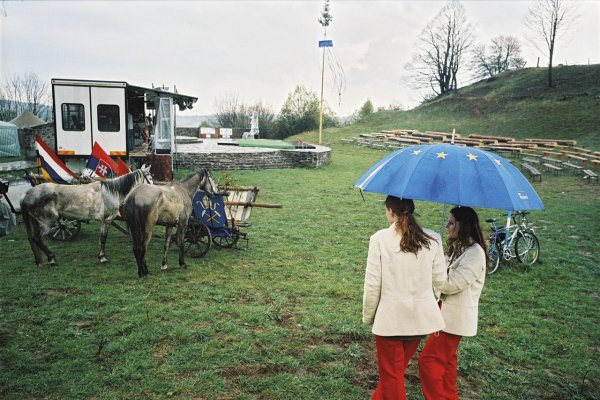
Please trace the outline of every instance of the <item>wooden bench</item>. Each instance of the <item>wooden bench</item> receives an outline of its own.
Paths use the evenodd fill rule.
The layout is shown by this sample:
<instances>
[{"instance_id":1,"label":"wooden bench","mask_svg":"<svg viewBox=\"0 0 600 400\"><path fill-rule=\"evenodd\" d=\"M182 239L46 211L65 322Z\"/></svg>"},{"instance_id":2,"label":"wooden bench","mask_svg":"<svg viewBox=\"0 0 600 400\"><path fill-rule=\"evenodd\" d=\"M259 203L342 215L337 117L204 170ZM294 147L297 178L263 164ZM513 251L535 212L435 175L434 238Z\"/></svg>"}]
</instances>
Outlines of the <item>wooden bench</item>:
<instances>
[{"instance_id":1,"label":"wooden bench","mask_svg":"<svg viewBox=\"0 0 600 400\"><path fill-rule=\"evenodd\" d=\"M548 163L544 163L543 166L544 166L546 170L550 170L556 173L557 174L561 173L563 170L564 169L554 164Z\"/></svg>"},{"instance_id":2,"label":"wooden bench","mask_svg":"<svg viewBox=\"0 0 600 400\"><path fill-rule=\"evenodd\" d=\"M545 163L556 164L562 164L562 160L561 160L547 156L543 157L542 156L541 160L547 162Z\"/></svg>"},{"instance_id":3,"label":"wooden bench","mask_svg":"<svg viewBox=\"0 0 600 400\"><path fill-rule=\"evenodd\" d=\"M590 181L595 180L598 182L598 175L594 172L588 169L584 169L583 171L584 175L583 178L588 180L588 182L592 182Z\"/></svg>"},{"instance_id":4,"label":"wooden bench","mask_svg":"<svg viewBox=\"0 0 600 400\"><path fill-rule=\"evenodd\" d=\"M587 162L588 160L589 159L578 155L575 155L570 153L566 153L567 160L568 159L570 159L582 162Z\"/></svg>"},{"instance_id":5,"label":"wooden bench","mask_svg":"<svg viewBox=\"0 0 600 400\"><path fill-rule=\"evenodd\" d=\"M563 162L562 164L563 166L571 169L575 171L581 170L583 167L580 166L569 162Z\"/></svg>"},{"instance_id":6,"label":"wooden bench","mask_svg":"<svg viewBox=\"0 0 600 400\"><path fill-rule=\"evenodd\" d=\"M529 175L532 181L536 178L538 178L541 183L542 177L542 175L538 169L531 165L526 162L524 162L520 165L529 173Z\"/></svg>"},{"instance_id":7,"label":"wooden bench","mask_svg":"<svg viewBox=\"0 0 600 400\"><path fill-rule=\"evenodd\" d=\"M527 157L521 159L523 160L522 161L526 163L539 165L541 160Z\"/></svg>"}]
</instances>

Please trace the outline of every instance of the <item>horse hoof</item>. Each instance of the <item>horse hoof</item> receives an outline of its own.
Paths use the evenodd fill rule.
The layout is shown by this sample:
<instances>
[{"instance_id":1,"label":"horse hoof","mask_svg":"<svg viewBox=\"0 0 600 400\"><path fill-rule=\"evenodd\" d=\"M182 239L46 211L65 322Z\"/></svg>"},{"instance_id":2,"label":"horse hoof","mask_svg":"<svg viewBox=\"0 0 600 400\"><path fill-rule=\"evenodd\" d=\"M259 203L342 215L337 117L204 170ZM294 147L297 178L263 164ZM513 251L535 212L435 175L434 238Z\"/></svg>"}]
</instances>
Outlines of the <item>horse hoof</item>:
<instances>
[{"instance_id":1,"label":"horse hoof","mask_svg":"<svg viewBox=\"0 0 600 400\"><path fill-rule=\"evenodd\" d=\"M168 266L167 265L163 265L162 267L161 265L161 270L163 270L163 271L168 269Z\"/></svg>"},{"instance_id":2,"label":"horse hoof","mask_svg":"<svg viewBox=\"0 0 600 400\"><path fill-rule=\"evenodd\" d=\"M48 263L48 266L56 266L59 264L55 261L57 260L52 259L54 260L50 260Z\"/></svg>"},{"instance_id":3,"label":"horse hoof","mask_svg":"<svg viewBox=\"0 0 600 400\"><path fill-rule=\"evenodd\" d=\"M181 264L180 267L184 269L188 269L188 266L185 264Z\"/></svg>"},{"instance_id":4,"label":"horse hoof","mask_svg":"<svg viewBox=\"0 0 600 400\"><path fill-rule=\"evenodd\" d=\"M102 263L107 263L108 261L109 260L105 257L103 257L99 259L99 262Z\"/></svg>"}]
</instances>

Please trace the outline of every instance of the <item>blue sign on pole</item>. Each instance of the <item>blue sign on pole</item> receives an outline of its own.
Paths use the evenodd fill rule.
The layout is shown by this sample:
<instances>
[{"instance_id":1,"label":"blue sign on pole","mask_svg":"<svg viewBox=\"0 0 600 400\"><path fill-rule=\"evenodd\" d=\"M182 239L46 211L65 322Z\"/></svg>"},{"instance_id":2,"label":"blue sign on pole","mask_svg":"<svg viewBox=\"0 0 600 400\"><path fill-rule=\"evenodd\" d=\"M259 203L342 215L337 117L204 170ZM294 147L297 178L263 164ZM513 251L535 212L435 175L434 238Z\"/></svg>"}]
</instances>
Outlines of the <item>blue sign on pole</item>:
<instances>
[{"instance_id":1,"label":"blue sign on pole","mask_svg":"<svg viewBox=\"0 0 600 400\"><path fill-rule=\"evenodd\" d=\"M323 40L319 41L319 47L333 47L333 41L331 40Z\"/></svg>"}]
</instances>

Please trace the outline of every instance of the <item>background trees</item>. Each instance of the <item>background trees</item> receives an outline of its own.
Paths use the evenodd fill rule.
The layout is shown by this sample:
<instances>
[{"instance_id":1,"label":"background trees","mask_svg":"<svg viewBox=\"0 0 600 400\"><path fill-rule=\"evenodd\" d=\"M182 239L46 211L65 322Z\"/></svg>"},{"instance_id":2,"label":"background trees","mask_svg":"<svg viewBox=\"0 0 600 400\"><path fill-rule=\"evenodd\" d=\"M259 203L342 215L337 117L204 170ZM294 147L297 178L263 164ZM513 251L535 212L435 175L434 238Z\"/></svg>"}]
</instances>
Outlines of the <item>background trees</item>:
<instances>
[{"instance_id":1,"label":"background trees","mask_svg":"<svg viewBox=\"0 0 600 400\"><path fill-rule=\"evenodd\" d=\"M267 106L260 101L252 105L243 103L236 94L227 94L215 101L215 112L214 116L215 124L219 127L224 127L238 129L242 130L250 128L250 117L254 112L258 112L260 135L262 137L273 137L275 128L274 124L275 120L275 113Z\"/></svg>"},{"instance_id":2,"label":"background trees","mask_svg":"<svg viewBox=\"0 0 600 400\"><path fill-rule=\"evenodd\" d=\"M51 119L52 111L50 106L51 100L48 87L48 83L40 80L36 74L31 72L28 72L22 75L15 75L11 77L7 77L4 83L0 88L0 120L7 121L14 119L24 111L29 110L42 119L47 121Z\"/></svg>"},{"instance_id":3,"label":"background trees","mask_svg":"<svg viewBox=\"0 0 600 400\"><path fill-rule=\"evenodd\" d=\"M553 62L556 41L559 37L559 34L565 32L574 23L576 18L575 11L575 3L564 0L538 0L536 4L530 8L524 24L540 39L542 40L548 52L548 88L553 86L552 74Z\"/></svg>"},{"instance_id":4,"label":"background trees","mask_svg":"<svg viewBox=\"0 0 600 400\"><path fill-rule=\"evenodd\" d=\"M490 77L500 73L509 69L523 68L526 62L521 56L521 47L518 39L512 36L505 36L501 35L492 39L490 45L479 44L473 47L473 59L471 65L474 74L477 78Z\"/></svg>"},{"instance_id":5,"label":"background trees","mask_svg":"<svg viewBox=\"0 0 600 400\"><path fill-rule=\"evenodd\" d=\"M320 102L316 94L303 86L299 85L289 94L277 118L277 124L278 138L282 139L301 132L319 129ZM336 118L325 103L323 114L323 127L336 126Z\"/></svg>"},{"instance_id":6,"label":"background trees","mask_svg":"<svg viewBox=\"0 0 600 400\"><path fill-rule=\"evenodd\" d=\"M458 87L458 75L462 68L465 55L473 43L473 29L467 20L464 8L458 0L450 0L442 9L431 22L427 25L418 38L418 48L411 61L405 67L410 72L413 85L417 88L429 88L437 95L442 95Z\"/></svg>"},{"instance_id":7,"label":"background trees","mask_svg":"<svg viewBox=\"0 0 600 400\"><path fill-rule=\"evenodd\" d=\"M215 102L215 122L217 126L244 129L248 129L250 125L249 118L253 112L258 112L260 134L261 138L270 138L283 139L301 132L319 129L319 118L320 104L316 94L300 84L289 94L278 115L274 113L271 109L260 102L250 105L244 103L234 94L227 94ZM325 127L337 125L337 119L326 104L324 110L323 123Z\"/></svg>"}]
</instances>

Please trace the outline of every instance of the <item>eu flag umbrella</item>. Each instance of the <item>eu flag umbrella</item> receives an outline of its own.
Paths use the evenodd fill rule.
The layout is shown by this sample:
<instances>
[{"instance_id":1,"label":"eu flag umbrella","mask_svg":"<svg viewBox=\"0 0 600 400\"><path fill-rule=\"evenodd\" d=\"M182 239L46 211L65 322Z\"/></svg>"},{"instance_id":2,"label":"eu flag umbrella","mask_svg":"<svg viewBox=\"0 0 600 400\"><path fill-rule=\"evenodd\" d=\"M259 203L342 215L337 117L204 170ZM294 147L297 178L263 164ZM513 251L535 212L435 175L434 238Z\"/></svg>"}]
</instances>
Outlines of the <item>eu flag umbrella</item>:
<instances>
[{"instance_id":1,"label":"eu flag umbrella","mask_svg":"<svg viewBox=\"0 0 600 400\"><path fill-rule=\"evenodd\" d=\"M393 195L398 197L456 205L496 209L512 211L519 210L544 210L544 204L526 177L507 160L493 153L475 148L449 144L433 144L412 146L393 152L375 164L354 183L355 187L365 191Z\"/></svg>"}]
</instances>

